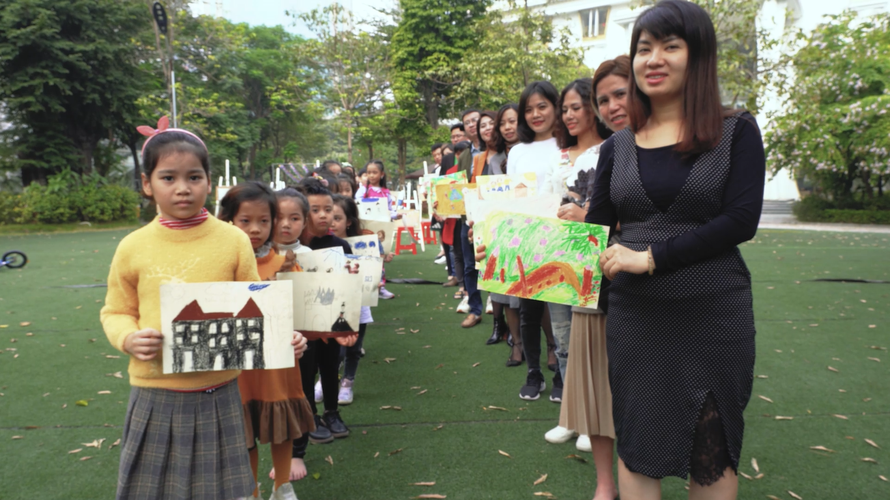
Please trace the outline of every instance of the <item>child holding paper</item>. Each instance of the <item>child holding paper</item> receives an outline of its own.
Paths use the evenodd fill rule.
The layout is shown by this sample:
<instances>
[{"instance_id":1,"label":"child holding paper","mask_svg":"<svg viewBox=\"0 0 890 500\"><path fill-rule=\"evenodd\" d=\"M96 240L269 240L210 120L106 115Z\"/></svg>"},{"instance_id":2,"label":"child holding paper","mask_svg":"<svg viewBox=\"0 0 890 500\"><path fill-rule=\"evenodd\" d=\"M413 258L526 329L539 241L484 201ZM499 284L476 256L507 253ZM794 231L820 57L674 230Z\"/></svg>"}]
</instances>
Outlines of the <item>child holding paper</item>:
<instances>
[{"instance_id":1,"label":"child holding paper","mask_svg":"<svg viewBox=\"0 0 890 500\"><path fill-rule=\"evenodd\" d=\"M292 462L292 442L315 429L312 411L303 391L299 362L292 368L269 370L244 370L239 377L239 384L252 471L256 481L259 461L256 439L263 444L270 443L275 473L273 500L296 500L296 495L289 481ZM248 235L255 254L258 271L261 279L272 279L278 271L300 271L299 264L293 264L290 269L282 269L286 257L272 252L272 235L277 213L277 198L270 188L257 182L248 182L232 187L221 202L220 220L231 223ZM303 464L302 473L295 479L301 479L307 474ZM259 497L259 487L253 491L253 497Z\"/></svg>"},{"instance_id":2,"label":"child holding paper","mask_svg":"<svg viewBox=\"0 0 890 500\"><path fill-rule=\"evenodd\" d=\"M371 308L367 306L361 306L360 325L358 338L354 345L342 347L340 353L341 362L345 361L343 378L340 383L340 388L338 396L338 404L343 405L351 404L354 398L353 387L359 361L362 355L362 348L366 330L368 324L373 322ZM344 238L362 235L362 231L356 203L350 198L338 195L334 199L333 223L331 227L332 234L340 238ZM318 385L315 392L319 390Z\"/></svg>"},{"instance_id":3,"label":"child holding paper","mask_svg":"<svg viewBox=\"0 0 890 500\"><path fill-rule=\"evenodd\" d=\"M160 312L160 285L172 282L256 281L260 280L248 236L236 228L209 216L204 204L211 189L209 155L204 142L193 133L170 127L166 117L159 120L157 129L142 125L138 130L148 137L142 148L143 167L142 184L144 195L157 203L158 218L124 238L117 249L110 268L106 300L99 317L111 345L131 357L128 370L132 387L122 437L116 498L223 499L228 500L250 496L256 487L245 446L245 428L237 379L241 371L235 370L164 374L161 353L163 343ZM298 356L306 342L296 335L292 343Z\"/></svg>"}]
</instances>

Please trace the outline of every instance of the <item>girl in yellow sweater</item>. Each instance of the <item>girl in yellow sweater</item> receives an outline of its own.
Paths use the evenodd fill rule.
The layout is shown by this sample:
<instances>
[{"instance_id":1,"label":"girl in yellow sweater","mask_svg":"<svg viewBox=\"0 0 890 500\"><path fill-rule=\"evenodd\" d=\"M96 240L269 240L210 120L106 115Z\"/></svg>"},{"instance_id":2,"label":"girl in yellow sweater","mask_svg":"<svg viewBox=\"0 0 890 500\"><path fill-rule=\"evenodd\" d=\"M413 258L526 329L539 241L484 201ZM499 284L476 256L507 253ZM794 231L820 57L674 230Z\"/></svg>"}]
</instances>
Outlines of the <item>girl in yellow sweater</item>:
<instances>
[{"instance_id":1,"label":"girl in yellow sweater","mask_svg":"<svg viewBox=\"0 0 890 500\"><path fill-rule=\"evenodd\" d=\"M314 416L310 405L303 392L299 362L293 368L270 370L243 370L238 381L241 394L250 459L253 476L257 479L259 457L256 440L263 444L270 443L274 469L274 489L270 500L298 500L289 479L292 456L292 442L315 430ZM248 182L231 188L221 202L220 219L231 223L246 233L252 245L261 279L273 279L278 271L301 271L298 264L285 264L286 256L274 252L272 238L277 216L277 199L270 188L257 182ZM253 496L259 497L258 485Z\"/></svg>"},{"instance_id":2,"label":"girl in yellow sweater","mask_svg":"<svg viewBox=\"0 0 890 500\"><path fill-rule=\"evenodd\" d=\"M159 286L163 284L226 281L259 281L257 266L249 240L241 230L209 216L204 206L211 188L208 152L203 142L189 131L168 128L167 118L160 119L157 130L143 125L138 130L149 137L144 144L142 184L145 195L157 203L159 215L149 224L124 237L116 251L109 272L107 297L99 316L108 339L115 348L130 356L128 372L132 387L123 432L116 498L230 500L250 496L255 484L245 447L244 421L237 381L239 370L163 374ZM294 337L295 353L305 350L305 339Z\"/></svg>"}]
</instances>

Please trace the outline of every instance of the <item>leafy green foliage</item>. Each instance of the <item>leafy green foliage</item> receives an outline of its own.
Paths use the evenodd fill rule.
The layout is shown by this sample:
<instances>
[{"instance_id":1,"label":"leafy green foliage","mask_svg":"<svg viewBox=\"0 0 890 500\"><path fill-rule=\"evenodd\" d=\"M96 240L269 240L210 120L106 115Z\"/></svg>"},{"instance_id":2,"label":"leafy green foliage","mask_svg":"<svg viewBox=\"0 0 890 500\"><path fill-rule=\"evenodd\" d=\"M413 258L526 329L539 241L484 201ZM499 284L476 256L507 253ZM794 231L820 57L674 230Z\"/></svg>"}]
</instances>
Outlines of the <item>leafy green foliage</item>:
<instances>
[{"instance_id":1,"label":"leafy green foliage","mask_svg":"<svg viewBox=\"0 0 890 500\"><path fill-rule=\"evenodd\" d=\"M576 78L591 77L592 71L582 64L583 52L580 48L572 48L568 30L557 31L552 25L551 20L541 12L513 6L516 19L506 19L503 11L493 10L473 27L477 45L466 54L457 67L457 74L460 82L454 91L457 101L485 109L496 109L505 103L517 102L522 91L530 82L538 80L550 80L559 90Z\"/></svg>"},{"instance_id":2,"label":"leafy green foliage","mask_svg":"<svg viewBox=\"0 0 890 500\"><path fill-rule=\"evenodd\" d=\"M135 219L138 213L139 195L129 188L112 184L97 183L95 178L82 180L68 169L59 174L50 178L47 186L34 183L24 189L22 193L0 197L0 206L5 214L0 223L59 223L83 221L98 222L106 222Z\"/></svg>"},{"instance_id":3,"label":"leafy green foliage","mask_svg":"<svg viewBox=\"0 0 890 500\"><path fill-rule=\"evenodd\" d=\"M817 183L817 194L831 197L838 208L855 208L856 200L883 194L883 186L890 174L890 47L890 16L885 14L869 19L857 19L855 13L848 12L830 18L810 35L798 32L796 39L800 47L797 53L785 55L785 61L794 72L778 82L781 97L786 104L785 111L774 116L773 128L766 136L768 159L773 171L786 166L796 177L805 177Z\"/></svg>"}]
</instances>

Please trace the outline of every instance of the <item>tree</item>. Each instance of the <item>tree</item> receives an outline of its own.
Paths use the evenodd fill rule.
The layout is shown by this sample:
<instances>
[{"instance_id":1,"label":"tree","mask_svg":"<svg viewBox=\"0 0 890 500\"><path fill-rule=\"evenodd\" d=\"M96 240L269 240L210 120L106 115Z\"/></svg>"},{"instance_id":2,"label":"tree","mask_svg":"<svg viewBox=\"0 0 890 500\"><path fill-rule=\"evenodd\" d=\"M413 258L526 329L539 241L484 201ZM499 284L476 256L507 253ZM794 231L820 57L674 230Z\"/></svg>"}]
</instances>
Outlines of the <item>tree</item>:
<instances>
[{"instance_id":1,"label":"tree","mask_svg":"<svg viewBox=\"0 0 890 500\"><path fill-rule=\"evenodd\" d=\"M454 92L456 98L468 105L490 109L496 109L507 102L515 102L525 87L534 80L549 80L559 89L575 79L591 75L591 71L583 65L583 50L571 47L570 36L567 30L558 31L553 28L551 20L540 11L530 10L527 6L517 9L515 3L510 3L516 18L508 21L501 10L493 10L473 27L478 42L475 48L467 53L457 67L457 75L460 82Z\"/></svg>"},{"instance_id":2,"label":"tree","mask_svg":"<svg viewBox=\"0 0 890 500\"><path fill-rule=\"evenodd\" d=\"M15 165L22 170L22 179L25 184L46 180L47 175L69 168L76 172L90 172L93 167L93 155L100 140L112 136L136 113L135 102L151 79L137 64L135 46L130 42L135 33L148 28L149 13L138 0L71 0L64 2L48 0L9 0L0 7L0 101L5 102L4 113L12 126L6 133L15 154Z\"/></svg>"},{"instance_id":3,"label":"tree","mask_svg":"<svg viewBox=\"0 0 890 500\"><path fill-rule=\"evenodd\" d=\"M476 22L483 17L491 4L491 0L400 0L399 22L392 36L392 61L396 71L393 75L393 84L401 89L403 99L397 99L404 102L410 99L420 103L427 123L434 129L438 127L440 115L454 114L450 93L460 82L456 72L457 66L466 54L475 50L478 40L473 28Z\"/></svg>"},{"instance_id":4,"label":"tree","mask_svg":"<svg viewBox=\"0 0 890 500\"><path fill-rule=\"evenodd\" d=\"M371 109L380 105L387 91L386 69L388 64L388 48L379 35L358 29L350 11L344 9L336 3L327 7L297 15L315 35L315 39L308 41L303 47L307 56L313 57L327 83L326 101L336 113L346 131L349 162L353 161L353 136L356 117L362 108Z\"/></svg>"},{"instance_id":5,"label":"tree","mask_svg":"<svg viewBox=\"0 0 890 500\"><path fill-rule=\"evenodd\" d=\"M857 18L855 13L847 12L841 15L831 16L810 35L798 32L795 39L800 49L783 57L782 63L793 69L793 74L777 80L780 97L786 104L785 109L773 116L771 131L766 136L768 159L773 171L786 166L798 177L806 176L818 182L824 192L843 208L854 203L856 191L865 199L883 195L884 186L890 173L890 16L885 14L868 19Z\"/></svg>"}]
</instances>

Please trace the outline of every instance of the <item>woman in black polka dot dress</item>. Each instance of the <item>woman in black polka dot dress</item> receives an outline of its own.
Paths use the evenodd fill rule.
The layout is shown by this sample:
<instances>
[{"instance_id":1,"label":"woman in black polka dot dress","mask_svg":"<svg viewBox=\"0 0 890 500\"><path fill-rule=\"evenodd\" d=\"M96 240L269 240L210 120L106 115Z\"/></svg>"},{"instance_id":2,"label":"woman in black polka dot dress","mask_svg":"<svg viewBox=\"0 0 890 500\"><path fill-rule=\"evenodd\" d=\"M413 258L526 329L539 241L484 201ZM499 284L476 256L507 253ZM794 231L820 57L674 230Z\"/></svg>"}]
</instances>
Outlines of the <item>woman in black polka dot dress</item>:
<instances>
[{"instance_id":1,"label":"woman in black polka dot dress","mask_svg":"<svg viewBox=\"0 0 890 500\"><path fill-rule=\"evenodd\" d=\"M608 301L607 346L619 464L619 489L623 498L660 498L660 479L667 476L691 477L690 498L729 499L737 497L737 475L744 426L743 412L750 398L755 353L751 277L736 245L754 237L762 208L765 162L761 136L751 114L722 109L717 80L716 39L710 17L691 1L665 0L640 15L633 29L631 51L634 72L629 85L628 110L632 124L602 144L587 222L622 227L622 244L612 246L600 257L600 267L612 282Z\"/></svg>"}]
</instances>

